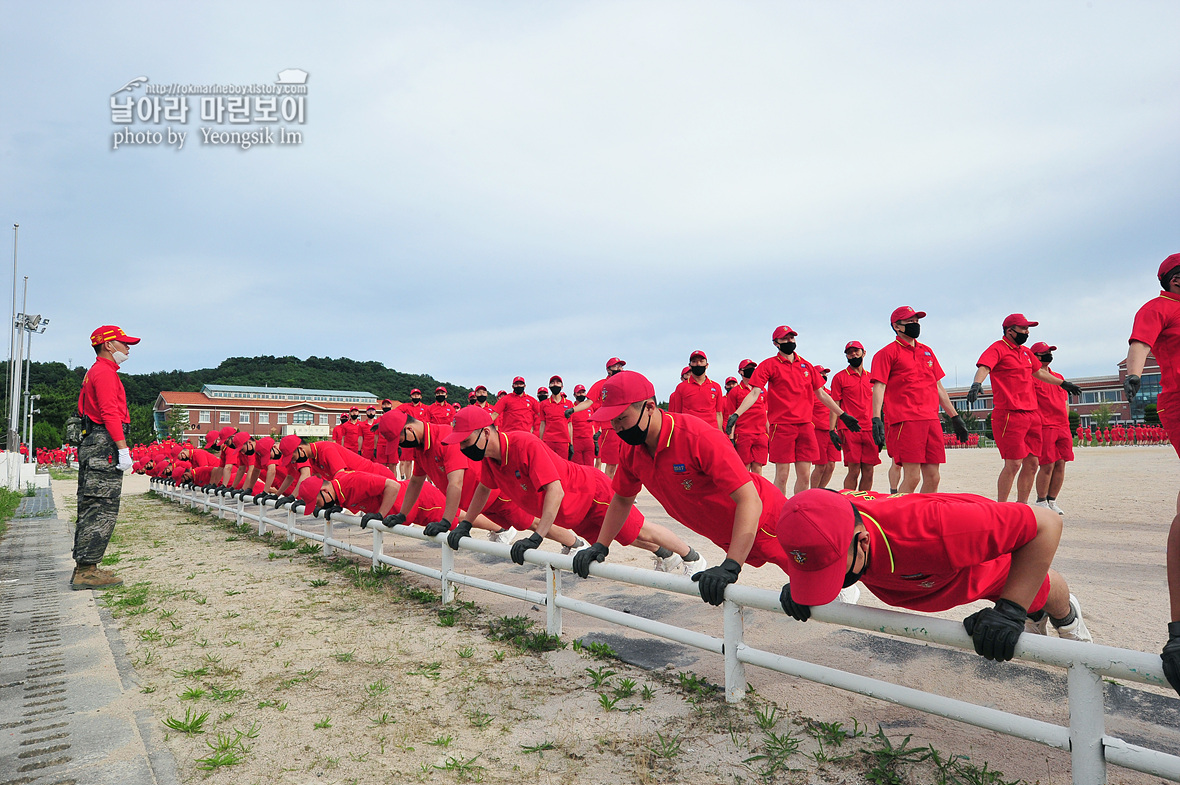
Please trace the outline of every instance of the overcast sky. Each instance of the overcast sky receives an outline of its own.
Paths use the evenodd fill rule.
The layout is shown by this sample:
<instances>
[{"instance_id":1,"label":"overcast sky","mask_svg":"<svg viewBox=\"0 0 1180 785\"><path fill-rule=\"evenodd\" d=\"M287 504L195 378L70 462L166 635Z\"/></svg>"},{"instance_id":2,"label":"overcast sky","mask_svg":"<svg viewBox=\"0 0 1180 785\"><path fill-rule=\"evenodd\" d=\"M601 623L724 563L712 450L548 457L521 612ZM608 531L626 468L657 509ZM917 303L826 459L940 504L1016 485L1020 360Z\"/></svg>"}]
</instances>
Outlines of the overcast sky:
<instances>
[{"instance_id":1,"label":"overcast sky","mask_svg":"<svg viewBox=\"0 0 1180 785\"><path fill-rule=\"evenodd\" d=\"M649 376L665 398L692 350L705 350L719 382L743 359L769 357L771 330L783 322L798 331L799 353L816 363L841 367L844 342L858 338L872 351L889 341L888 313L904 303L929 313L922 330L954 384L968 384L976 361L1010 311L1041 321L1032 336L1059 346L1055 368L1071 377L1112 373L1124 355L1134 311L1157 292L1156 267L1180 246L1180 4L1172 2L899 3L785 2L64 3L7 1L0 9L0 226L0 303L8 299L13 223L19 223L19 275L29 275L29 311L52 319L33 347L35 359L88 362L90 330L111 322L144 339L124 368L129 372L212 367L229 355L345 356L495 391L520 373L536 388L553 373L589 385L613 354ZM271 84L293 67L308 72L305 123L278 123L303 134L302 144L241 149L201 144L201 130L258 130L200 119L200 98L190 96L187 122L134 123L132 131L187 131L184 150L165 145L113 148L112 94L136 76L157 84ZM144 85L115 97L146 97Z\"/></svg>"}]
</instances>

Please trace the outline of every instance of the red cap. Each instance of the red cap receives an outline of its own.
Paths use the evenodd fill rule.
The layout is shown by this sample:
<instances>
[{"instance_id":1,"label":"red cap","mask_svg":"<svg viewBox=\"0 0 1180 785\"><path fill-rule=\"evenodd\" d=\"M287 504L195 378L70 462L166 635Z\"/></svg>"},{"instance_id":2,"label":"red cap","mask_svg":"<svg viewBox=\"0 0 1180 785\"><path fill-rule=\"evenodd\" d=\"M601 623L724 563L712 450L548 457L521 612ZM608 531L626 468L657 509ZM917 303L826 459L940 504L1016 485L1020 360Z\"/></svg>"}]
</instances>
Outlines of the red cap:
<instances>
[{"instance_id":1,"label":"red cap","mask_svg":"<svg viewBox=\"0 0 1180 785\"><path fill-rule=\"evenodd\" d=\"M738 365L738 370L740 371L745 368L751 365L757 366L757 363L751 359L746 358L740 361Z\"/></svg>"},{"instance_id":2,"label":"red cap","mask_svg":"<svg viewBox=\"0 0 1180 785\"><path fill-rule=\"evenodd\" d=\"M206 434L205 443L206 447L217 444L220 440L220 434L216 431L211 431Z\"/></svg>"},{"instance_id":3,"label":"red cap","mask_svg":"<svg viewBox=\"0 0 1180 785\"><path fill-rule=\"evenodd\" d=\"M696 350L691 353L689 359L690 361L699 357L699 358L707 360L707 356L704 352L700 350Z\"/></svg>"},{"instance_id":4,"label":"red cap","mask_svg":"<svg viewBox=\"0 0 1180 785\"><path fill-rule=\"evenodd\" d=\"M456 413L452 432L442 440L444 444L451 444L460 443L472 433L493 424L491 417L484 408L476 406L469 406L461 409Z\"/></svg>"},{"instance_id":5,"label":"red cap","mask_svg":"<svg viewBox=\"0 0 1180 785\"><path fill-rule=\"evenodd\" d=\"M574 388L574 393L576 394L580 392L586 392L586 387L581 384L577 384Z\"/></svg>"},{"instance_id":6,"label":"red cap","mask_svg":"<svg viewBox=\"0 0 1180 785\"><path fill-rule=\"evenodd\" d=\"M302 438L292 433L281 438L279 442L280 450L280 454L285 458L289 458L298 446L302 443Z\"/></svg>"},{"instance_id":7,"label":"red cap","mask_svg":"<svg viewBox=\"0 0 1180 785\"><path fill-rule=\"evenodd\" d=\"M1156 278L1163 279L1166 274L1177 267L1180 267L1180 252L1169 256L1162 262Z\"/></svg>"},{"instance_id":8,"label":"red cap","mask_svg":"<svg viewBox=\"0 0 1180 785\"><path fill-rule=\"evenodd\" d=\"M220 437L223 441L232 436L236 433L236 429L231 426L227 426L219 430Z\"/></svg>"},{"instance_id":9,"label":"red cap","mask_svg":"<svg viewBox=\"0 0 1180 785\"><path fill-rule=\"evenodd\" d=\"M143 469L144 465L142 462L134 462L132 468L133 473L139 473Z\"/></svg>"},{"instance_id":10,"label":"red cap","mask_svg":"<svg viewBox=\"0 0 1180 785\"><path fill-rule=\"evenodd\" d=\"M854 349L858 349L864 352L864 346L860 342L856 341L851 341L846 344L844 351L846 353L850 350Z\"/></svg>"},{"instance_id":11,"label":"red cap","mask_svg":"<svg viewBox=\"0 0 1180 785\"><path fill-rule=\"evenodd\" d=\"M834 600L842 588L847 569L846 557L853 538L856 516L851 502L841 494L818 488L803 491L791 497L783 506L777 524L777 533L780 544L789 557L785 564L790 581L792 601L811 606L825 605Z\"/></svg>"},{"instance_id":12,"label":"red cap","mask_svg":"<svg viewBox=\"0 0 1180 785\"><path fill-rule=\"evenodd\" d=\"M324 483L324 479L314 476L309 476L300 483L296 492L296 497L306 505L304 511L305 515L314 512L315 501L316 497L322 488Z\"/></svg>"},{"instance_id":13,"label":"red cap","mask_svg":"<svg viewBox=\"0 0 1180 785\"><path fill-rule=\"evenodd\" d=\"M407 413L403 411L395 409L383 414L378 420L378 431L380 435L390 442L397 442L403 429L405 428L408 417Z\"/></svg>"},{"instance_id":14,"label":"red cap","mask_svg":"<svg viewBox=\"0 0 1180 785\"><path fill-rule=\"evenodd\" d=\"M563 380L559 375L555 375L550 377L549 383L551 384L555 381L564 384Z\"/></svg>"},{"instance_id":15,"label":"red cap","mask_svg":"<svg viewBox=\"0 0 1180 785\"><path fill-rule=\"evenodd\" d=\"M814 365L814 369L821 375L826 375L830 373L830 369L823 366L816 364L818 365Z\"/></svg>"},{"instance_id":16,"label":"red cap","mask_svg":"<svg viewBox=\"0 0 1180 785\"><path fill-rule=\"evenodd\" d=\"M181 445L177 444L171 447L169 452L172 458L176 458L179 454L184 448Z\"/></svg>"},{"instance_id":17,"label":"red cap","mask_svg":"<svg viewBox=\"0 0 1180 785\"><path fill-rule=\"evenodd\" d=\"M617 365L626 366L626 362L621 359L617 357L611 357L607 362L605 367L609 369L611 366Z\"/></svg>"},{"instance_id":18,"label":"red cap","mask_svg":"<svg viewBox=\"0 0 1180 785\"><path fill-rule=\"evenodd\" d=\"M798 334L793 329L786 325L781 325L776 327L772 334L772 340L777 341L789 336Z\"/></svg>"},{"instance_id":19,"label":"red cap","mask_svg":"<svg viewBox=\"0 0 1180 785\"><path fill-rule=\"evenodd\" d=\"M249 434L242 432L235 434L232 440L232 444L235 449L241 448L251 438Z\"/></svg>"},{"instance_id":20,"label":"red cap","mask_svg":"<svg viewBox=\"0 0 1180 785\"><path fill-rule=\"evenodd\" d=\"M1044 354L1055 350L1059 347L1051 346L1044 342L1037 342L1030 347L1030 351L1035 355Z\"/></svg>"},{"instance_id":21,"label":"red cap","mask_svg":"<svg viewBox=\"0 0 1180 785\"><path fill-rule=\"evenodd\" d=\"M629 405L655 397L654 387L648 379L638 372L622 371L608 378L603 384L600 395L601 406L589 416L592 421L606 422L621 414Z\"/></svg>"},{"instance_id":22,"label":"red cap","mask_svg":"<svg viewBox=\"0 0 1180 785\"><path fill-rule=\"evenodd\" d=\"M127 335L120 327L111 325L104 325L93 331L91 335L91 342L93 347L109 341L117 340L129 345L133 345L139 343L141 339Z\"/></svg>"},{"instance_id":23,"label":"red cap","mask_svg":"<svg viewBox=\"0 0 1180 785\"><path fill-rule=\"evenodd\" d=\"M187 464L175 466L172 472L172 477L173 481L178 483L181 482L190 465Z\"/></svg>"},{"instance_id":24,"label":"red cap","mask_svg":"<svg viewBox=\"0 0 1180 785\"><path fill-rule=\"evenodd\" d=\"M487 392L487 387L481 384L474 388L477 393L480 390Z\"/></svg>"},{"instance_id":25,"label":"red cap","mask_svg":"<svg viewBox=\"0 0 1180 785\"><path fill-rule=\"evenodd\" d=\"M391 399L382 399L381 404L383 406L387 404L390 405L393 403Z\"/></svg>"},{"instance_id":26,"label":"red cap","mask_svg":"<svg viewBox=\"0 0 1180 785\"><path fill-rule=\"evenodd\" d=\"M410 395L417 394L421 395L421 390L417 388L413 388L410 392Z\"/></svg>"},{"instance_id":27,"label":"red cap","mask_svg":"<svg viewBox=\"0 0 1180 785\"><path fill-rule=\"evenodd\" d=\"M346 413L342 413L340 416L340 420L341 422L345 422L349 419L349 415Z\"/></svg>"},{"instance_id":28,"label":"red cap","mask_svg":"<svg viewBox=\"0 0 1180 785\"><path fill-rule=\"evenodd\" d=\"M731 376L726 378L725 383L727 384L731 382L735 383L736 384L738 380L734 377Z\"/></svg>"},{"instance_id":29,"label":"red cap","mask_svg":"<svg viewBox=\"0 0 1180 785\"><path fill-rule=\"evenodd\" d=\"M370 405L366 407L366 412L373 411L375 412L376 408L374 405Z\"/></svg>"},{"instance_id":30,"label":"red cap","mask_svg":"<svg viewBox=\"0 0 1180 785\"><path fill-rule=\"evenodd\" d=\"M505 390L501 390L497 393L497 397L502 397L506 395L507 394Z\"/></svg>"},{"instance_id":31,"label":"red cap","mask_svg":"<svg viewBox=\"0 0 1180 785\"><path fill-rule=\"evenodd\" d=\"M474 401L476 396L474 391L472 391L468 393L468 398L469 402Z\"/></svg>"},{"instance_id":32,"label":"red cap","mask_svg":"<svg viewBox=\"0 0 1180 785\"><path fill-rule=\"evenodd\" d=\"M924 312L916 311L910 306L903 306L894 310L890 318L890 324L914 317L921 319L928 315Z\"/></svg>"},{"instance_id":33,"label":"red cap","mask_svg":"<svg viewBox=\"0 0 1180 785\"><path fill-rule=\"evenodd\" d=\"M512 380L512 384L520 383L523 384L525 383L525 379L521 376L517 376Z\"/></svg>"},{"instance_id":34,"label":"red cap","mask_svg":"<svg viewBox=\"0 0 1180 785\"><path fill-rule=\"evenodd\" d=\"M256 452L260 453L269 457L269 455L274 445L275 441L272 437L263 437L257 441L255 446Z\"/></svg>"},{"instance_id":35,"label":"red cap","mask_svg":"<svg viewBox=\"0 0 1180 785\"><path fill-rule=\"evenodd\" d=\"M1023 314L1015 313L1005 317L1002 327L1005 329L1016 326L1028 327L1037 326L1038 322L1028 320Z\"/></svg>"},{"instance_id":36,"label":"red cap","mask_svg":"<svg viewBox=\"0 0 1180 785\"><path fill-rule=\"evenodd\" d=\"M538 390L538 394L543 395L548 395L549 390L545 387L539 387Z\"/></svg>"},{"instance_id":37,"label":"red cap","mask_svg":"<svg viewBox=\"0 0 1180 785\"><path fill-rule=\"evenodd\" d=\"M359 408L354 406L349 409L350 412L359 412Z\"/></svg>"},{"instance_id":38,"label":"red cap","mask_svg":"<svg viewBox=\"0 0 1180 785\"><path fill-rule=\"evenodd\" d=\"M436 394L441 393L446 394L447 390L445 386L437 386L435 392Z\"/></svg>"},{"instance_id":39,"label":"red cap","mask_svg":"<svg viewBox=\"0 0 1180 785\"><path fill-rule=\"evenodd\" d=\"M691 373L691 367L689 366L685 366L682 370L680 375L683 376L692 374Z\"/></svg>"}]
</instances>

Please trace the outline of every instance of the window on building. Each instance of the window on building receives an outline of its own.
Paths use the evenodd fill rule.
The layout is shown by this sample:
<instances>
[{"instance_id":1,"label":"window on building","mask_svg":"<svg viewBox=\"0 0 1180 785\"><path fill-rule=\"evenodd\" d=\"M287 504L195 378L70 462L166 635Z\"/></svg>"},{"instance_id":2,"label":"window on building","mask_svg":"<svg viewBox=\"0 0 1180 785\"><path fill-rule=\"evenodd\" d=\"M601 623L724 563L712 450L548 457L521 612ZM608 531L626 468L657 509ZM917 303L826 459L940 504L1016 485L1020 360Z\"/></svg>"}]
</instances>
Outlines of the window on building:
<instances>
[{"instance_id":1,"label":"window on building","mask_svg":"<svg viewBox=\"0 0 1180 785\"><path fill-rule=\"evenodd\" d=\"M276 424L283 425L287 424L287 413L277 413L276 418Z\"/></svg>"},{"instance_id":2,"label":"window on building","mask_svg":"<svg viewBox=\"0 0 1180 785\"><path fill-rule=\"evenodd\" d=\"M231 413L226 411L219 412L219 423L227 424L231 422Z\"/></svg>"},{"instance_id":3,"label":"window on building","mask_svg":"<svg viewBox=\"0 0 1180 785\"><path fill-rule=\"evenodd\" d=\"M318 425L329 425L329 419L328 415L324 414L320 414L318 417Z\"/></svg>"},{"instance_id":4,"label":"window on building","mask_svg":"<svg viewBox=\"0 0 1180 785\"><path fill-rule=\"evenodd\" d=\"M211 413L208 411L199 411L199 423L211 423Z\"/></svg>"},{"instance_id":5,"label":"window on building","mask_svg":"<svg viewBox=\"0 0 1180 785\"><path fill-rule=\"evenodd\" d=\"M260 425L264 425L269 424L269 413L265 412L259 412L257 416L257 423Z\"/></svg>"},{"instance_id":6,"label":"window on building","mask_svg":"<svg viewBox=\"0 0 1180 785\"><path fill-rule=\"evenodd\" d=\"M1080 402L1084 404L1091 404L1099 402L1099 393L1096 391L1083 391Z\"/></svg>"},{"instance_id":7,"label":"window on building","mask_svg":"<svg viewBox=\"0 0 1180 785\"><path fill-rule=\"evenodd\" d=\"M251 420L249 412L244 411L239 413L239 424L249 424Z\"/></svg>"},{"instance_id":8,"label":"window on building","mask_svg":"<svg viewBox=\"0 0 1180 785\"><path fill-rule=\"evenodd\" d=\"M310 425L313 421L313 416L311 412L302 411L293 413L293 424L303 424Z\"/></svg>"}]
</instances>

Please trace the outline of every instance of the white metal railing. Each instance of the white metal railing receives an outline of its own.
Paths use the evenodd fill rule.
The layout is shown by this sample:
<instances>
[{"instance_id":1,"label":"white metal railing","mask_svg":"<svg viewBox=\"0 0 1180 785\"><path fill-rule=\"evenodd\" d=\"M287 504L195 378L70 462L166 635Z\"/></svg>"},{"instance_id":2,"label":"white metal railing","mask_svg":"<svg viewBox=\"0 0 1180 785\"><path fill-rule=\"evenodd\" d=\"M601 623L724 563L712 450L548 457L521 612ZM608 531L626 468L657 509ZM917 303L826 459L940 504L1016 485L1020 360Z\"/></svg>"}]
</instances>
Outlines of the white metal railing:
<instances>
[{"instance_id":1,"label":"white metal railing","mask_svg":"<svg viewBox=\"0 0 1180 785\"><path fill-rule=\"evenodd\" d=\"M430 539L416 526L388 526L371 521L372 547L367 549L333 536L336 525L359 525L361 516L334 512L321 533L299 528L309 517L288 508L284 520L267 517L275 501L268 498L255 514L253 497L231 498L152 480L153 490L192 508L233 515L237 524L256 521L260 535L270 526L286 531L289 542L300 536L323 544L324 556L339 550L440 581L442 602L453 602L455 584L480 589L545 606L547 633L561 636L563 609L725 656L725 700L736 703L746 694L746 663L893 703L1015 737L1070 751L1073 785L1105 784L1107 763L1180 782L1180 757L1136 745L1106 734L1102 677L1167 687L1159 656L1131 650L1033 635L1020 636L1015 658L1066 669L1070 724L1066 727L754 648L743 643L744 624L750 609L782 614L778 593L735 584L726 588L721 638L568 597L561 592L562 572L572 571L572 556L537 550L526 551L525 560L546 570L545 594L454 572L455 551L445 545L445 534ZM812 620L973 651L973 644L961 623L939 618L837 603L812 609ZM685 577L607 563L593 563L589 570L594 577L700 598L696 585ZM383 538L386 533L441 544L441 568L437 569L383 554ZM462 540L460 549L509 558L509 546L468 537Z\"/></svg>"}]
</instances>

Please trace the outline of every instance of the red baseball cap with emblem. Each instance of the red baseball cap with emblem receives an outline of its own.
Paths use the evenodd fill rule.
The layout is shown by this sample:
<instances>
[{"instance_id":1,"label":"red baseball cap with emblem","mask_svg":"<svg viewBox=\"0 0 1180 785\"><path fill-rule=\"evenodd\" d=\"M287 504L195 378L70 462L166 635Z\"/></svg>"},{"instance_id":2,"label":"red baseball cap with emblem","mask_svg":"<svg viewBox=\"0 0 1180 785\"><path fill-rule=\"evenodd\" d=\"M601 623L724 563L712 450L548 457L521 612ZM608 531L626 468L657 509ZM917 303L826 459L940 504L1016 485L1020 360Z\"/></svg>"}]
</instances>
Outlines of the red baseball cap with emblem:
<instances>
[{"instance_id":1,"label":"red baseball cap with emblem","mask_svg":"<svg viewBox=\"0 0 1180 785\"><path fill-rule=\"evenodd\" d=\"M582 393L586 392L586 387L581 384L577 384L574 388L574 394Z\"/></svg>"},{"instance_id":2,"label":"red baseball cap with emblem","mask_svg":"<svg viewBox=\"0 0 1180 785\"><path fill-rule=\"evenodd\" d=\"M231 437L236 433L236 429L231 426L227 426L219 430L219 435L223 441Z\"/></svg>"},{"instance_id":3,"label":"red baseball cap with emblem","mask_svg":"<svg viewBox=\"0 0 1180 785\"><path fill-rule=\"evenodd\" d=\"M269 457L271 450L274 446L275 440L270 437L263 437L256 442L255 448L257 452Z\"/></svg>"},{"instance_id":4,"label":"red baseball cap with emblem","mask_svg":"<svg viewBox=\"0 0 1180 785\"><path fill-rule=\"evenodd\" d=\"M294 434L290 434L283 437L279 442L280 452L284 458L289 457L302 442L302 438Z\"/></svg>"},{"instance_id":5,"label":"red baseball cap with emblem","mask_svg":"<svg viewBox=\"0 0 1180 785\"><path fill-rule=\"evenodd\" d=\"M1002 325L1004 329L1015 326L1028 327L1037 326L1039 322L1028 320L1023 314L1015 313L1007 316L1004 320Z\"/></svg>"},{"instance_id":6,"label":"red baseball cap with emblem","mask_svg":"<svg viewBox=\"0 0 1180 785\"><path fill-rule=\"evenodd\" d=\"M481 384L474 388L476 392L482 390L487 393L487 387Z\"/></svg>"},{"instance_id":7,"label":"red baseball cap with emblem","mask_svg":"<svg viewBox=\"0 0 1180 785\"><path fill-rule=\"evenodd\" d=\"M734 377L731 376L726 378L725 383L728 384L732 382L732 383L736 384L738 380Z\"/></svg>"},{"instance_id":8,"label":"red baseball cap with emblem","mask_svg":"<svg viewBox=\"0 0 1180 785\"><path fill-rule=\"evenodd\" d=\"M140 342L140 338L129 336L120 327L112 325L104 325L94 330L91 335L91 342L93 347L109 341L119 341L129 345L134 345Z\"/></svg>"},{"instance_id":9,"label":"red baseball cap with emblem","mask_svg":"<svg viewBox=\"0 0 1180 785\"><path fill-rule=\"evenodd\" d=\"M538 390L538 394L541 395L548 395L549 390L545 387L539 387Z\"/></svg>"},{"instance_id":10,"label":"red baseball cap with emblem","mask_svg":"<svg viewBox=\"0 0 1180 785\"><path fill-rule=\"evenodd\" d=\"M691 373L691 367L689 366L685 366L682 370L680 375L683 376L692 374Z\"/></svg>"},{"instance_id":11,"label":"red baseball cap with emblem","mask_svg":"<svg viewBox=\"0 0 1180 785\"><path fill-rule=\"evenodd\" d=\"M555 375L550 377L549 382L551 385L554 381L564 384L562 379L559 375Z\"/></svg>"},{"instance_id":12,"label":"red baseball cap with emblem","mask_svg":"<svg viewBox=\"0 0 1180 785\"><path fill-rule=\"evenodd\" d=\"M340 416L340 420L341 422L345 422L347 421L349 417L347 413L341 413Z\"/></svg>"},{"instance_id":13,"label":"red baseball cap with emblem","mask_svg":"<svg viewBox=\"0 0 1180 785\"><path fill-rule=\"evenodd\" d=\"M1050 345L1044 342L1037 342L1030 347L1030 351L1035 355L1044 354L1057 349L1058 347Z\"/></svg>"},{"instance_id":14,"label":"red baseball cap with emblem","mask_svg":"<svg viewBox=\"0 0 1180 785\"><path fill-rule=\"evenodd\" d=\"M626 366L626 362L618 357L611 357L607 362L605 367L608 369L613 366L616 365Z\"/></svg>"},{"instance_id":15,"label":"red baseball cap with emblem","mask_svg":"<svg viewBox=\"0 0 1180 785\"><path fill-rule=\"evenodd\" d=\"M751 359L746 358L740 361L738 365L738 370L740 371L745 368L752 365L756 367L757 363Z\"/></svg>"},{"instance_id":16,"label":"red baseball cap with emblem","mask_svg":"<svg viewBox=\"0 0 1180 785\"><path fill-rule=\"evenodd\" d=\"M1180 266L1180 252L1169 256L1162 262L1158 271L1157 276L1160 280L1162 287L1164 283L1163 280L1168 273Z\"/></svg>"},{"instance_id":17,"label":"red baseball cap with emblem","mask_svg":"<svg viewBox=\"0 0 1180 785\"><path fill-rule=\"evenodd\" d=\"M782 509L777 524L777 533L780 545L787 554L786 571L790 579L791 597L796 603L812 606L825 605L835 600L842 587L847 570L847 554L853 538L856 516L852 503L840 493L818 488L803 491L789 498Z\"/></svg>"},{"instance_id":18,"label":"red baseball cap with emblem","mask_svg":"<svg viewBox=\"0 0 1180 785\"><path fill-rule=\"evenodd\" d=\"M392 405L392 400L387 398L382 400L381 403L382 406L388 405Z\"/></svg>"},{"instance_id":19,"label":"red baseball cap with emblem","mask_svg":"<svg viewBox=\"0 0 1180 785\"><path fill-rule=\"evenodd\" d=\"M813 366L815 371L822 375L827 375L830 373L830 369L817 364Z\"/></svg>"},{"instance_id":20,"label":"red baseball cap with emblem","mask_svg":"<svg viewBox=\"0 0 1180 785\"><path fill-rule=\"evenodd\" d=\"M484 408L477 406L469 406L459 410L455 416L453 430L442 440L444 444L452 444L461 442L474 432L493 424L491 417Z\"/></svg>"},{"instance_id":21,"label":"red baseball cap with emblem","mask_svg":"<svg viewBox=\"0 0 1180 785\"><path fill-rule=\"evenodd\" d=\"M894 310L890 318L890 323L892 324L909 318L916 317L920 319L926 316L926 312L915 311L911 306L903 306Z\"/></svg>"},{"instance_id":22,"label":"red baseball cap with emblem","mask_svg":"<svg viewBox=\"0 0 1180 785\"><path fill-rule=\"evenodd\" d=\"M851 341L846 344L844 351L846 353L851 350L858 349L864 352L864 346L860 342L856 341Z\"/></svg>"},{"instance_id":23,"label":"red baseball cap with emblem","mask_svg":"<svg viewBox=\"0 0 1180 785\"><path fill-rule=\"evenodd\" d=\"M395 442L399 440L401 433L404 429L408 419L407 413L403 411L395 409L383 414L378 420L378 433L388 441Z\"/></svg>"},{"instance_id":24,"label":"red baseball cap with emblem","mask_svg":"<svg viewBox=\"0 0 1180 785\"><path fill-rule=\"evenodd\" d=\"M435 394L441 393L446 394L448 389L444 386L439 385L441 386L436 387Z\"/></svg>"},{"instance_id":25,"label":"red baseball cap with emblem","mask_svg":"<svg viewBox=\"0 0 1180 785\"><path fill-rule=\"evenodd\" d=\"M239 449L248 442L251 437L248 433L240 432L233 436L232 444L235 449Z\"/></svg>"},{"instance_id":26,"label":"red baseball cap with emblem","mask_svg":"<svg viewBox=\"0 0 1180 785\"><path fill-rule=\"evenodd\" d=\"M606 422L616 417L632 404L655 397L654 387L648 379L638 372L622 371L608 378L603 384L600 395L601 406L589 416L592 421Z\"/></svg>"},{"instance_id":27,"label":"red baseball cap with emblem","mask_svg":"<svg viewBox=\"0 0 1180 785\"><path fill-rule=\"evenodd\" d=\"M420 395L421 394L421 390L417 388L413 388L410 392L410 395L418 394Z\"/></svg>"},{"instance_id":28,"label":"red baseball cap with emblem","mask_svg":"<svg viewBox=\"0 0 1180 785\"><path fill-rule=\"evenodd\" d=\"M297 499L305 503L304 514L311 514L314 510L316 497L322 488L324 482L322 478L313 476L309 476L300 483L296 493Z\"/></svg>"},{"instance_id":29,"label":"red baseball cap with emblem","mask_svg":"<svg viewBox=\"0 0 1180 785\"><path fill-rule=\"evenodd\" d=\"M781 325L776 327L772 334L772 341L778 341L784 338L798 334L793 329L786 325Z\"/></svg>"},{"instance_id":30,"label":"red baseball cap with emblem","mask_svg":"<svg viewBox=\"0 0 1180 785\"><path fill-rule=\"evenodd\" d=\"M220 440L220 434L216 431L211 431L206 434L205 441L205 446L207 447L212 445L216 445Z\"/></svg>"},{"instance_id":31,"label":"red baseball cap with emblem","mask_svg":"<svg viewBox=\"0 0 1180 785\"><path fill-rule=\"evenodd\" d=\"M512 379L512 384L516 384L518 383L523 384L525 383L525 379L521 376L517 376Z\"/></svg>"},{"instance_id":32,"label":"red baseball cap with emblem","mask_svg":"<svg viewBox=\"0 0 1180 785\"><path fill-rule=\"evenodd\" d=\"M704 352L700 350L695 350L690 355L690 361L698 358L703 359L707 361L707 356Z\"/></svg>"}]
</instances>

